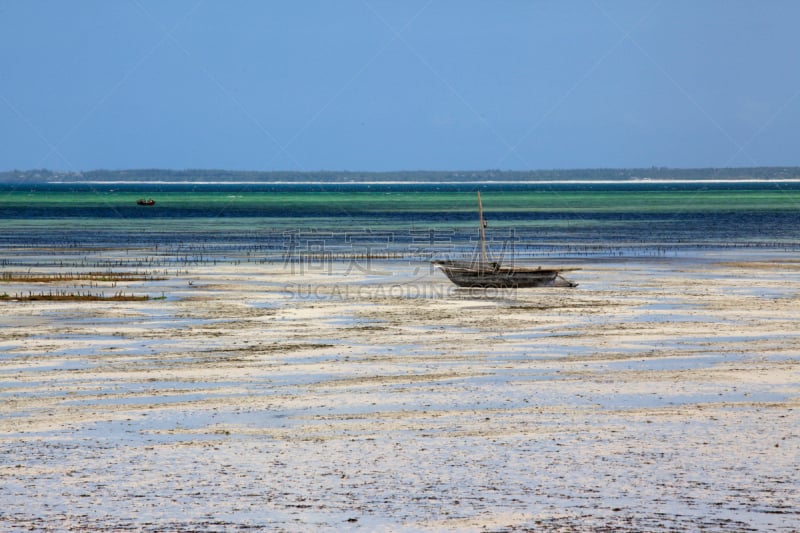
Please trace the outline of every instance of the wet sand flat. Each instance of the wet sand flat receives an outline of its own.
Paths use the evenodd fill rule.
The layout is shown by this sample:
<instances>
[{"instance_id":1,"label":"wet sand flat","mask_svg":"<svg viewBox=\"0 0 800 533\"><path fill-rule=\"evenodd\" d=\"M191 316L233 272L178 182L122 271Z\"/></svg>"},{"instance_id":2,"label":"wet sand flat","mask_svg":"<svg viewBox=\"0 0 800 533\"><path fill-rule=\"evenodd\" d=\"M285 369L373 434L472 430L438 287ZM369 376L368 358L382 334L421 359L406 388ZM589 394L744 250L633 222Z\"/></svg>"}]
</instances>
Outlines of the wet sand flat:
<instances>
[{"instance_id":1,"label":"wet sand flat","mask_svg":"<svg viewBox=\"0 0 800 533\"><path fill-rule=\"evenodd\" d=\"M570 277L581 284L577 289L459 290L426 263L395 261L360 265L223 262L167 272L163 280L100 282L85 290L124 291L153 297L143 302L0 301L0 495L0 529L109 530L230 530L260 528L279 530L491 531L522 530L798 530L800 522L800 263L787 255L732 253L715 257L586 262ZM47 290L53 284L5 283L0 294Z\"/></svg>"}]
</instances>

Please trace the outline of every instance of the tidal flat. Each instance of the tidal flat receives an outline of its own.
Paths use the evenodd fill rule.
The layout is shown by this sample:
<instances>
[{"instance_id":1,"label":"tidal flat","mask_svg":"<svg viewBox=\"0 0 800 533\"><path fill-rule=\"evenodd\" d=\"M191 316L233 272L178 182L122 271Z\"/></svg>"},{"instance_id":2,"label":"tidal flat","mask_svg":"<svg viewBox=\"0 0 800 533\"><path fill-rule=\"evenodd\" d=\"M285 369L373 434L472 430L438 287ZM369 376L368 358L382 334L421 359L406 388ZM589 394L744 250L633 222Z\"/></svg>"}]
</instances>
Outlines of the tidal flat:
<instances>
[{"instance_id":1,"label":"tidal flat","mask_svg":"<svg viewBox=\"0 0 800 533\"><path fill-rule=\"evenodd\" d=\"M580 284L577 288L459 290L425 261L252 262L228 260L154 269L141 279L15 281L9 274L0 295L58 289L131 293L151 297L142 301L28 301L0 298L0 495L0 530L193 531L197 530L544 531L641 531L664 530L797 531L800 525L800 264L791 253L733 250L684 257L582 259L569 277ZM41 267L26 268L26 275L56 278L81 267L57 268L54 250ZM135 253L106 249L69 252L86 264Z\"/></svg>"}]
</instances>

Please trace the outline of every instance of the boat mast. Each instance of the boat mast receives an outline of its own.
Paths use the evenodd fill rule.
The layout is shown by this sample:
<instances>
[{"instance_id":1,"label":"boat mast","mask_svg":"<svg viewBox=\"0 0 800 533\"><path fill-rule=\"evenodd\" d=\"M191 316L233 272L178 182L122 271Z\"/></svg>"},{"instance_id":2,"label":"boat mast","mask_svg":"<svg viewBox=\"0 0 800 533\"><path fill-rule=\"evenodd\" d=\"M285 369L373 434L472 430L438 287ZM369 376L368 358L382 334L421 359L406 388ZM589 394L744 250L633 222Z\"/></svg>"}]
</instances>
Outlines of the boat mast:
<instances>
[{"instance_id":1,"label":"boat mast","mask_svg":"<svg viewBox=\"0 0 800 533\"><path fill-rule=\"evenodd\" d=\"M483 216L483 212L480 192L478 190L477 194L479 213L479 221L481 252L481 265L484 266L488 264L486 251L485 236L485 231L486 223Z\"/></svg>"}]
</instances>

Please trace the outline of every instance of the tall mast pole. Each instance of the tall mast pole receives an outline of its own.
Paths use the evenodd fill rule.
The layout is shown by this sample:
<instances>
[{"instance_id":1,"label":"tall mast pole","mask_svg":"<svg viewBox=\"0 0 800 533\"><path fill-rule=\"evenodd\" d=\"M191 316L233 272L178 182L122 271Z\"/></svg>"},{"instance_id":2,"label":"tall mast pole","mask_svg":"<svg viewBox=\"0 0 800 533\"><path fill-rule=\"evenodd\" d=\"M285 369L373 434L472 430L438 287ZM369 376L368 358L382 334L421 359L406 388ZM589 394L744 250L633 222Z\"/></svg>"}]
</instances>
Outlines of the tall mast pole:
<instances>
[{"instance_id":1,"label":"tall mast pole","mask_svg":"<svg viewBox=\"0 0 800 533\"><path fill-rule=\"evenodd\" d=\"M486 251L485 234L485 230L486 224L484 220L483 213L481 198L479 190L477 193L479 213L479 227L480 233L481 255L481 266L484 267L488 264Z\"/></svg>"}]
</instances>

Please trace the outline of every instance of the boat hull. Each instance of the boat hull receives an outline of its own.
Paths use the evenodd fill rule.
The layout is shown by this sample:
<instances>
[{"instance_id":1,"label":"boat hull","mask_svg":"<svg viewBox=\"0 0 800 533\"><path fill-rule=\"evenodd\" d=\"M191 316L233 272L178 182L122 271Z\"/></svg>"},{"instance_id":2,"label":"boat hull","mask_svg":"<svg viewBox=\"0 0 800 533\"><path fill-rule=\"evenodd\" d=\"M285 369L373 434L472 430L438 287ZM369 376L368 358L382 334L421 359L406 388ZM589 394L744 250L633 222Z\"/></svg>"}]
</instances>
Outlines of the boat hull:
<instances>
[{"instance_id":1,"label":"boat hull","mask_svg":"<svg viewBox=\"0 0 800 533\"><path fill-rule=\"evenodd\" d=\"M506 288L551 287L574 287L578 285L560 276L563 269L548 269L524 267L502 266L491 264L483 266L477 266L452 262L440 261L433 263L455 284L461 287Z\"/></svg>"}]
</instances>

